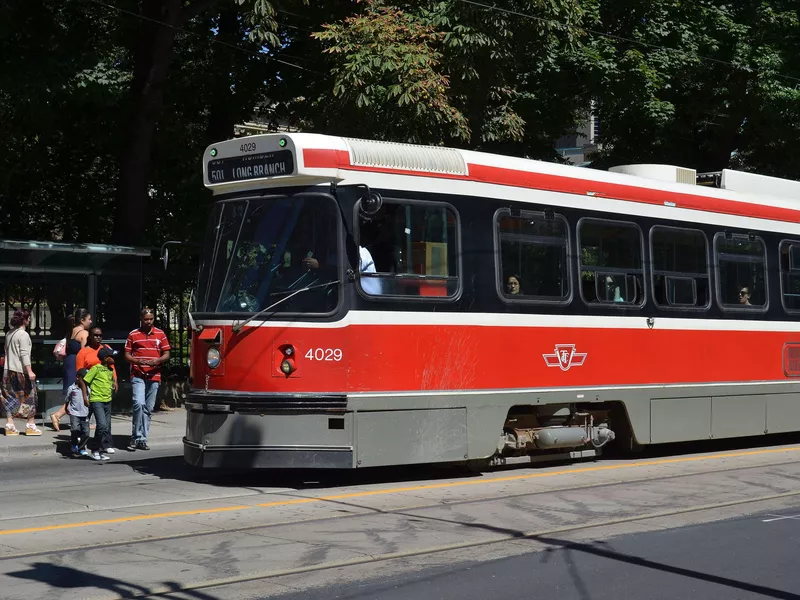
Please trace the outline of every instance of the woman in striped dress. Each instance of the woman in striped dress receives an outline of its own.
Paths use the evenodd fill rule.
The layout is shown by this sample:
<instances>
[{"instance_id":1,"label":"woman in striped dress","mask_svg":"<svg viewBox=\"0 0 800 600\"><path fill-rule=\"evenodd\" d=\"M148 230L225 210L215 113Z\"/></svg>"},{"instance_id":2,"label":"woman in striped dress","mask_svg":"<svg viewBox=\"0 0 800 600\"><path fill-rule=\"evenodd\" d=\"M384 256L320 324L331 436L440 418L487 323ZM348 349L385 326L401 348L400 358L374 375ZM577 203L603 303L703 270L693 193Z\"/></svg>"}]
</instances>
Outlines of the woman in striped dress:
<instances>
[{"instance_id":1,"label":"woman in striped dress","mask_svg":"<svg viewBox=\"0 0 800 600\"><path fill-rule=\"evenodd\" d=\"M30 311L20 309L16 310L11 320L12 329L5 336L5 360L2 383L2 407L7 419L5 430L5 436L14 436L20 433L14 425L14 417L27 419L25 435L39 436L43 433L36 427L34 419L37 407L36 377L31 366L31 340L27 330L31 320Z\"/></svg>"}]
</instances>

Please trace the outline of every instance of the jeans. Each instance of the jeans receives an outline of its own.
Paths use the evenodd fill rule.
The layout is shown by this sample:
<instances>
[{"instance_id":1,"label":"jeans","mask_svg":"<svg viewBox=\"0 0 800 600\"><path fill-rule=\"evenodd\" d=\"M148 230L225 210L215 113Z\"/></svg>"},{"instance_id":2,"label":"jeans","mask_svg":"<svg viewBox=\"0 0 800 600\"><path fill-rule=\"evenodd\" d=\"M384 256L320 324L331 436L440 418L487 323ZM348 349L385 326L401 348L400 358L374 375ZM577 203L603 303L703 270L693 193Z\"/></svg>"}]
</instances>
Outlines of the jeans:
<instances>
[{"instance_id":1,"label":"jeans","mask_svg":"<svg viewBox=\"0 0 800 600\"><path fill-rule=\"evenodd\" d=\"M133 395L132 442L147 442L148 438L152 412L154 408L159 386L159 382L143 379L136 376L131 379Z\"/></svg>"},{"instance_id":2,"label":"jeans","mask_svg":"<svg viewBox=\"0 0 800 600\"><path fill-rule=\"evenodd\" d=\"M101 451L113 447L113 440L111 432L111 402L90 402L91 411L95 418L96 426L94 437L93 451Z\"/></svg>"},{"instance_id":3,"label":"jeans","mask_svg":"<svg viewBox=\"0 0 800 600\"><path fill-rule=\"evenodd\" d=\"M85 417L70 415L70 422L71 442L73 447L85 448L89 439L90 434L89 417Z\"/></svg>"}]
</instances>

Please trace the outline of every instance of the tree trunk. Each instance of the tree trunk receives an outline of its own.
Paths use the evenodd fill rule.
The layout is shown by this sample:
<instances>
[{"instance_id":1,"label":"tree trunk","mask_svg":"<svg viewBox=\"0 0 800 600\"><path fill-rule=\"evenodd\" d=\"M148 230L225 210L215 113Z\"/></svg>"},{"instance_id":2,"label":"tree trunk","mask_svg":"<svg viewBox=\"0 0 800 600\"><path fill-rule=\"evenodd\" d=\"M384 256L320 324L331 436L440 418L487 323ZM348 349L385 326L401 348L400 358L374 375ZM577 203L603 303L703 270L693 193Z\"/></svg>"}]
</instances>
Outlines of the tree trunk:
<instances>
[{"instance_id":1,"label":"tree trunk","mask_svg":"<svg viewBox=\"0 0 800 600\"><path fill-rule=\"evenodd\" d=\"M127 245L141 244L148 218L149 204L148 188L152 157L152 146L157 123L163 109L163 89L173 49L176 29L143 18L138 35L134 57L134 67L130 101L130 113L120 157L120 177L118 185L116 211L112 238L115 243ZM182 0L142 0L142 17L173 25L180 24Z\"/></svg>"},{"instance_id":2,"label":"tree trunk","mask_svg":"<svg viewBox=\"0 0 800 600\"><path fill-rule=\"evenodd\" d=\"M234 102L230 77L221 75L233 72L236 68L235 62L239 57L235 55L235 50L218 44L214 49L213 59L215 72L221 74L214 90L211 104L209 108L209 117L206 133L208 143L215 143L232 137L237 117L236 103ZM222 9L219 16L217 39L230 44L237 44L243 37L239 20L239 13L236 7L232 4Z\"/></svg>"}]
</instances>

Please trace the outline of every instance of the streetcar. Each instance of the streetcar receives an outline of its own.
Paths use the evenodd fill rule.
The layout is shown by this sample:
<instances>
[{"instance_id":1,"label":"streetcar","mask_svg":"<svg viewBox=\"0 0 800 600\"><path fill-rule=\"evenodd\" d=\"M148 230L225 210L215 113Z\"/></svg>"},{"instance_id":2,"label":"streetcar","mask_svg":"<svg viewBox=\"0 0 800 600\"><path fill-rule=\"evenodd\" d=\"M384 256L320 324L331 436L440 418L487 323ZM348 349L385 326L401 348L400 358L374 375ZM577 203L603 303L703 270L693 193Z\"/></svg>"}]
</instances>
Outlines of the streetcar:
<instances>
[{"instance_id":1,"label":"streetcar","mask_svg":"<svg viewBox=\"0 0 800 600\"><path fill-rule=\"evenodd\" d=\"M184 446L186 462L199 467L346 469L409 464L462 463L483 468L515 462L596 456L610 443L627 450L660 443L755 436L800 430L800 183L730 170L710 174L668 165L626 165L602 171L463 150L300 133L259 135L211 144L203 157L204 184L213 192L213 207L192 306L191 381Z\"/></svg>"}]
</instances>

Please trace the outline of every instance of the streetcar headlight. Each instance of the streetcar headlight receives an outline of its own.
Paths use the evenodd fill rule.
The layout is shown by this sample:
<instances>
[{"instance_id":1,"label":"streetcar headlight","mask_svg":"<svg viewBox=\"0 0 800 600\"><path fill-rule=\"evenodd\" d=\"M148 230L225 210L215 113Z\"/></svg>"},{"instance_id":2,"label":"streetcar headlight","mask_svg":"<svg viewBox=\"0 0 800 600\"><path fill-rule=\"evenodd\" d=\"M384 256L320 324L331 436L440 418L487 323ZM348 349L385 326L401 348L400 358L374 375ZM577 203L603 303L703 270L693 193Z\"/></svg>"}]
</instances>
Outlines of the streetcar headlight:
<instances>
[{"instance_id":1,"label":"streetcar headlight","mask_svg":"<svg viewBox=\"0 0 800 600\"><path fill-rule=\"evenodd\" d=\"M212 369L216 368L220 365L221 359L221 355L219 349L216 347L212 347L208 349L206 358L208 367Z\"/></svg>"},{"instance_id":2,"label":"streetcar headlight","mask_svg":"<svg viewBox=\"0 0 800 600\"><path fill-rule=\"evenodd\" d=\"M289 360L283 360L281 363L280 368L283 373L288 376L292 373L293 369L291 364Z\"/></svg>"}]
</instances>

